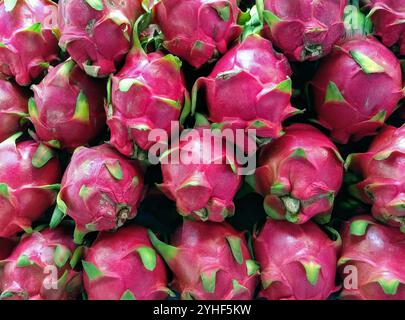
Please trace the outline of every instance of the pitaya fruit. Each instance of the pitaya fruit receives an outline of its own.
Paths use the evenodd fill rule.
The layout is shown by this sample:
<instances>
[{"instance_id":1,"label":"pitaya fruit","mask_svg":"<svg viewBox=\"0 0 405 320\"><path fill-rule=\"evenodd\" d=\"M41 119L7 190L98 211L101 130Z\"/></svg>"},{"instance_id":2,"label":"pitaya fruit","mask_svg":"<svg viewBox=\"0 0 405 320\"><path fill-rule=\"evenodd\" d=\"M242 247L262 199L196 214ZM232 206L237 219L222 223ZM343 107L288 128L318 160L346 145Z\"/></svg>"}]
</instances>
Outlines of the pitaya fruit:
<instances>
[{"instance_id":1,"label":"pitaya fruit","mask_svg":"<svg viewBox=\"0 0 405 320\"><path fill-rule=\"evenodd\" d=\"M147 233L147 229L139 226L132 225L121 229L114 233L102 232L97 239L87 251L82 262L84 269L84 287L89 300L164 300L171 291L167 288L167 273L165 265L162 258L157 254L151 244Z\"/></svg>"},{"instance_id":2,"label":"pitaya fruit","mask_svg":"<svg viewBox=\"0 0 405 320\"><path fill-rule=\"evenodd\" d=\"M219 60L209 77L198 79L193 90L193 104L192 108L194 113L196 103L195 99L196 91L200 86L204 86L206 90L207 104L209 112L209 120L219 125L223 128L244 129L255 129L257 136L267 138L275 138L282 135L282 121L300 111L291 106L290 101L292 92L291 75L291 70L287 60L283 55L276 53L273 49L271 42L253 33L241 43L237 45Z\"/></svg>"},{"instance_id":3,"label":"pitaya fruit","mask_svg":"<svg viewBox=\"0 0 405 320\"><path fill-rule=\"evenodd\" d=\"M58 21L61 31L60 46L66 49L74 61L90 75L96 77L104 77L116 72L118 64L122 61L131 48L132 38L132 28L136 20L142 14L141 0L128 0L124 1L118 0L61 0L59 3L59 10Z\"/></svg>"},{"instance_id":4,"label":"pitaya fruit","mask_svg":"<svg viewBox=\"0 0 405 320\"><path fill-rule=\"evenodd\" d=\"M405 232L405 131L405 124L400 128L396 128L388 126L376 137L367 152L350 155L346 164L350 169L361 176L364 180L352 186L351 189L352 194L366 203L372 205L372 213L375 218L390 225L400 227L403 232Z\"/></svg>"},{"instance_id":5,"label":"pitaya fruit","mask_svg":"<svg viewBox=\"0 0 405 320\"><path fill-rule=\"evenodd\" d=\"M152 243L161 254L174 274L173 288L181 293L181 299L212 300L247 300L253 298L257 282L258 266L252 258L243 234L236 231L228 224L218 224L210 222L200 222L185 220L183 224L176 232L170 245L162 242L150 231L149 235Z\"/></svg>"},{"instance_id":6,"label":"pitaya fruit","mask_svg":"<svg viewBox=\"0 0 405 320\"><path fill-rule=\"evenodd\" d=\"M324 300L339 289L335 286L336 266L337 258L341 243L339 234L333 229L328 229L338 238L333 242L316 224L310 221L302 225L295 225L285 221L275 221L269 218L260 233L254 240L254 248L255 256L261 267L261 275L262 289L259 296L272 300Z\"/></svg>"},{"instance_id":7,"label":"pitaya fruit","mask_svg":"<svg viewBox=\"0 0 405 320\"><path fill-rule=\"evenodd\" d=\"M0 2L0 75L8 77L15 77L16 82L20 85L28 85L48 68L49 64L57 61L59 52L58 41L57 37L58 33L57 24L57 6L54 2L47 0L5 0Z\"/></svg>"},{"instance_id":8,"label":"pitaya fruit","mask_svg":"<svg viewBox=\"0 0 405 320\"><path fill-rule=\"evenodd\" d=\"M4 80L0 80L0 143L6 139L16 133L21 129L21 123L24 117L28 116L28 99L26 95L22 90L12 83Z\"/></svg>"},{"instance_id":9,"label":"pitaya fruit","mask_svg":"<svg viewBox=\"0 0 405 320\"><path fill-rule=\"evenodd\" d=\"M35 232L30 235L24 236L21 241L15 248L12 253L7 259L0 261L0 268L2 271L0 274L0 299L11 300L71 300L76 299L81 289L81 274L73 270L79 258L80 250L76 250L68 229L59 228L54 230L47 229L41 232Z\"/></svg>"},{"instance_id":10,"label":"pitaya fruit","mask_svg":"<svg viewBox=\"0 0 405 320\"><path fill-rule=\"evenodd\" d=\"M129 160L120 155L111 147L107 145L101 145L93 148L79 147L74 153L70 163L64 174L58 199L58 207L51 222L52 227L58 224L63 215L69 215L76 223L75 242L80 244L87 233L93 231L103 231L115 229L123 225L126 220L134 218L139 204L143 195L143 174L137 163Z\"/></svg>"},{"instance_id":11,"label":"pitaya fruit","mask_svg":"<svg viewBox=\"0 0 405 320\"><path fill-rule=\"evenodd\" d=\"M3 260L7 258L11 253L16 243L14 240L6 238L0 238L0 260ZM1 277L1 269L0 271L0 279Z\"/></svg>"},{"instance_id":12,"label":"pitaya fruit","mask_svg":"<svg viewBox=\"0 0 405 320\"><path fill-rule=\"evenodd\" d=\"M272 218L278 220L287 220L294 223L302 224L314 217L321 223L329 221L335 198L342 184L343 176L343 160L334 144L323 134L313 127L305 124L295 124L286 128L285 136L271 142L263 148L259 158L259 164L254 176L249 178L256 190L264 196L264 207L267 214Z\"/></svg>"},{"instance_id":13,"label":"pitaya fruit","mask_svg":"<svg viewBox=\"0 0 405 320\"><path fill-rule=\"evenodd\" d=\"M346 223L342 231L343 249L338 264L340 273L343 280L343 290L340 297L344 299L365 300L405 300L405 275L403 267L405 263L405 235L397 230L389 227L378 224L368 216L359 216Z\"/></svg>"},{"instance_id":14,"label":"pitaya fruit","mask_svg":"<svg viewBox=\"0 0 405 320\"><path fill-rule=\"evenodd\" d=\"M84 145L96 138L105 126L104 98L105 88L104 83L88 77L71 59L50 70L50 71L40 84L32 87L35 94L34 98L30 99L29 106L30 119L34 125L38 139L50 146L60 149L67 149L72 152L76 147Z\"/></svg>"},{"instance_id":15,"label":"pitaya fruit","mask_svg":"<svg viewBox=\"0 0 405 320\"><path fill-rule=\"evenodd\" d=\"M27 141L16 143L16 139L22 134L16 134L0 144L0 237L11 237L23 230L28 230L32 222L38 219L55 201L59 185L61 172L59 162L50 149L45 146L32 141Z\"/></svg>"},{"instance_id":16,"label":"pitaya fruit","mask_svg":"<svg viewBox=\"0 0 405 320\"><path fill-rule=\"evenodd\" d=\"M238 166L235 156L222 140L220 136L211 131L211 128L203 126L193 130L181 137L181 141L172 143L171 148L161 156L161 165L163 176L163 183L159 186L165 195L176 202L178 212L182 215L206 221L222 222L226 218L233 215L235 210L233 199L241 184L241 177L238 173Z\"/></svg>"},{"instance_id":17,"label":"pitaya fruit","mask_svg":"<svg viewBox=\"0 0 405 320\"><path fill-rule=\"evenodd\" d=\"M401 55L405 55L405 0L362 0L367 6L367 8L371 9L369 14L374 25L376 35L380 37L386 46L390 47L397 43L400 47L400 51Z\"/></svg>"},{"instance_id":18,"label":"pitaya fruit","mask_svg":"<svg viewBox=\"0 0 405 320\"><path fill-rule=\"evenodd\" d=\"M337 142L345 144L351 138L358 140L366 136L375 134L376 130L381 127L386 119L393 113L399 101L403 97L401 67L399 61L391 51L372 37L368 36L351 38L337 45L330 56L323 61L312 83L316 109L319 123L331 131L332 136Z\"/></svg>"},{"instance_id":19,"label":"pitaya fruit","mask_svg":"<svg viewBox=\"0 0 405 320\"><path fill-rule=\"evenodd\" d=\"M146 54L143 50L136 34L134 41L135 45L127 57L125 65L118 74L112 76L109 85L109 97L106 105L107 123L111 131L111 144L124 155L134 157L140 157L139 153L149 149L155 142L148 140L150 130L159 129L165 130L169 137L172 123L179 120L182 109L185 104L189 105L189 98L181 68L181 61L176 57L170 54L164 55L158 52Z\"/></svg>"},{"instance_id":20,"label":"pitaya fruit","mask_svg":"<svg viewBox=\"0 0 405 320\"><path fill-rule=\"evenodd\" d=\"M317 60L329 54L333 46L344 34L345 30L343 21L344 15L344 9L347 4L347 0L320 0L316 1L310 0L257 0L258 11L264 21L265 26L264 33L288 58L296 61Z\"/></svg>"},{"instance_id":21,"label":"pitaya fruit","mask_svg":"<svg viewBox=\"0 0 405 320\"><path fill-rule=\"evenodd\" d=\"M165 40L163 44L171 53L183 59L196 68L200 68L201 66L214 60L221 54L223 54L227 51L229 43L238 37L242 30L238 24L238 19L241 13L238 7L237 0L159 0L155 6L156 20L157 24L161 27Z\"/></svg>"}]
</instances>

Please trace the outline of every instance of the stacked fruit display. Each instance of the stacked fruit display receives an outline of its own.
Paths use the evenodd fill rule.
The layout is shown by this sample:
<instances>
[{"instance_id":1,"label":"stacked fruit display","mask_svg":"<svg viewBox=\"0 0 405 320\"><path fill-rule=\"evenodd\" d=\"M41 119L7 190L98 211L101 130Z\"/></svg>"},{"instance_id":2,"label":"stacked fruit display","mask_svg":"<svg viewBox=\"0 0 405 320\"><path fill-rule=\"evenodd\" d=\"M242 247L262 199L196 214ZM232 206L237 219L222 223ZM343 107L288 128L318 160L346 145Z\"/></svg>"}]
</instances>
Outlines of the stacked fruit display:
<instances>
[{"instance_id":1,"label":"stacked fruit display","mask_svg":"<svg viewBox=\"0 0 405 320\"><path fill-rule=\"evenodd\" d=\"M203 300L358 299L405 300L405 168L404 81L401 58L405 58L405 0L293 0L161 0L153 1L131 0L0 0L0 300L105 300L135 300L192 299Z\"/></svg>"}]
</instances>

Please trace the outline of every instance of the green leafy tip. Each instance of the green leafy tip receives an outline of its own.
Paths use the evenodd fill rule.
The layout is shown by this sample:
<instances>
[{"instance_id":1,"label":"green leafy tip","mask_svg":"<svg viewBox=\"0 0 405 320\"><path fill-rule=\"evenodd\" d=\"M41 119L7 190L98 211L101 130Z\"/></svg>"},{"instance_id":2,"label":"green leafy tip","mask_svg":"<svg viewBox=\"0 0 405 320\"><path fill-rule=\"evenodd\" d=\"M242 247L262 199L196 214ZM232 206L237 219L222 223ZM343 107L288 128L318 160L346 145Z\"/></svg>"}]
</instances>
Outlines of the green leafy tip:
<instances>
[{"instance_id":1,"label":"green leafy tip","mask_svg":"<svg viewBox=\"0 0 405 320\"><path fill-rule=\"evenodd\" d=\"M84 260L82 260L82 262L83 268L90 281L93 281L103 276L103 273L93 264Z\"/></svg>"},{"instance_id":2,"label":"green leafy tip","mask_svg":"<svg viewBox=\"0 0 405 320\"><path fill-rule=\"evenodd\" d=\"M136 249L136 250L140 256L141 259L144 266L148 271L152 271L155 269L156 265L156 254L155 250L149 247L145 246L146 247L141 247Z\"/></svg>"}]
</instances>

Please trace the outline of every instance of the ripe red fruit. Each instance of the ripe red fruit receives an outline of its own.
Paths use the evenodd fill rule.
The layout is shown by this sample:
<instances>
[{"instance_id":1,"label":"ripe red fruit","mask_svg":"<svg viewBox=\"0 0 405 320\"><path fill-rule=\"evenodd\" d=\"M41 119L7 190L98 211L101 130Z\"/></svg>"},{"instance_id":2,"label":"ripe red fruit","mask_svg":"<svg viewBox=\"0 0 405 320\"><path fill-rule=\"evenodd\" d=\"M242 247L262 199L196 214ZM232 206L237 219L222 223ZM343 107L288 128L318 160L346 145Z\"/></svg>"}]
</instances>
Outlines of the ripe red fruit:
<instances>
[{"instance_id":1,"label":"ripe red fruit","mask_svg":"<svg viewBox=\"0 0 405 320\"><path fill-rule=\"evenodd\" d=\"M100 233L96 241L87 250L83 261L84 273L84 287L89 300L158 300L165 299L170 291L167 287L167 272L162 258L157 254L152 246L145 228L133 225L119 229L116 233L110 233L104 232Z\"/></svg>"},{"instance_id":2,"label":"ripe red fruit","mask_svg":"<svg viewBox=\"0 0 405 320\"><path fill-rule=\"evenodd\" d=\"M46 210L54 204L59 186L61 171L59 161L50 149L45 146L33 141L27 141L16 143L16 141L21 134L16 134L0 144L0 237L11 237L23 230L27 230L31 227L31 223L39 218L44 214Z\"/></svg>"},{"instance_id":3,"label":"ripe red fruit","mask_svg":"<svg viewBox=\"0 0 405 320\"><path fill-rule=\"evenodd\" d=\"M257 264L253 261L243 234L236 231L228 224L220 224L208 222L196 222L185 219L183 225L176 231L170 245L162 242L150 231L149 236L154 246L161 254L174 274L173 286L175 290L179 291L182 299L208 300L245 300L252 299L256 288L258 269Z\"/></svg>"},{"instance_id":4,"label":"ripe red fruit","mask_svg":"<svg viewBox=\"0 0 405 320\"><path fill-rule=\"evenodd\" d=\"M28 85L47 69L50 64L58 60L58 56L59 50L57 36L57 4L48 0L5 0L0 2L0 74L6 77L13 77L19 85Z\"/></svg>"},{"instance_id":5,"label":"ripe red fruit","mask_svg":"<svg viewBox=\"0 0 405 320\"><path fill-rule=\"evenodd\" d=\"M193 66L199 68L203 65L217 58L219 54L224 54L227 50L228 44L238 37L242 29L237 23L238 17L240 13L236 0L161 0L155 5L156 19L157 23L161 28L165 39L164 46L173 54L183 59Z\"/></svg>"},{"instance_id":6,"label":"ripe red fruit","mask_svg":"<svg viewBox=\"0 0 405 320\"><path fill-rule=\"evenodd\" d=\"M372 214L377 219L392 226L400 227L405 233L405 143L405 124L401 128L397 128L389 126L385 128L374 140L367 152L354 154L350 155L346 164L353 172L359 174L363 180L354 185L350 189L351 193L358 198L368 204L372 205Z\"/></svg>"},{"instance_id":7,"label":"ripe red fruit","mask_svg":"<svg viewBox=\"0 0 405 320\"><path fill-rule=\"evenodd\" d=\"M0 79L0 143L12 135L18 132L21 128L21 122L23 117L27 116L28 110L28 99L25 93L17 86L10 82Z\"/></svg>"},{"instance_id":8,"label":"ripe red fruit","mask_svg":"<svg viewBox=\"0 0 405 320\"><path fill-rule=\"evenodd\" d=\"M361 216L353 219L345 224L342 233L343 248L338 263L339 267L339 271L343 280L343 290L340 297L344 299L375 300L405 300L405 276L403 267L405 263L405 235L397 230L377 223L373 219L368 216Z\"/></svg>"},{"instance_id":9,"label":"ripe red fruit","mask_svg":"<svg viewBox=\"0 0 405 320\"><path fill-rule=\"evenodd\" d=\"M121 155L108 145L102 145L92 148L83 147L76 149L69 165L64 174L58 199L58 212L55 213L54 220L50 225L55 226L64 215L68 215L76 222L75 243L81 243L84 237L88 232L114 230L123 225L126 220L134 218L137 213L137 209L143 196L143 174L137 162L129 160Z\"/></svg>"},{"instance_id":10,"label":"ripe red fruit","mask_svg":"<svg viewBox=\"0 0 405 320\"><path fill-rule=\"evenodd\" d=\"M315 128L305 124L295 124L286 128L286 133L280 138L273 141L264 147L260 155L258 167L254 176L254 185L256 190L264 196L264 207L267 214L274 219L281 220L285 219L291 222L301 224L314 217L321 222L329 221L335 198L342 184L343 176L343 161L335 145L323 134Z\"/></svg>"},{"instance_id":11,"label":"ripe red fruit","mask_svg":"<svg viewBox=\"0 0 405 320\"><path fill-rule=\"evenodd\" d=\"M254 241L254 248L255 256L261 267L261 275L262 289L259 296L272 300L325 300L338 289L335 285L336 265L338 250L341 244L340 238L336 231L330 229L337 237L337 241L332 241L317 225L310 221L301 225L297 225L287 222L268 219L264 227Z\"/></svg>"},{"instance_id":12,"label":"ripe red fruit","mask_svg":"<svg viewBox=\"0 0 405 320\"><path fill-rule=\"evenodd\" d=\"M4 299L9 300L72 300L76 299L81 289L81 273L72 270L80 257L80 251L76 251L72 238L68 229L59 228L54 230L48 229L40 232L36 231L30 235L25 235L7 259L0 261L0 300Z\"/></svg>"},{"instance_id":13,"label":"ripe red fruit","mask_svg":"<svg viewBox=\"0 0 405 320\"><path fill-rule=\"evenodd\" d=\"M330 55L324 59L313 81L314 100L319 123L331 131L331 135L337 142L345 144L351 138L358 140L366 136L375 134L377 130L394 111L398 103L403 96L401 67L399 61L392 52L373 37L354 37L338 44Z\"/></svg>"},{"instance_id":14,"label":"ripe red fruit","mask_svg":"<svg viewBox=\"0 0 405 320\"><path fill-rule=\"evenodd\" d=\"M288 58L296 61L317 60L329 54L333 46L344 34L344 25L343 21L344 13L344 9L347 4L347 0L319 0L315 1L311 0L258 0L259 11L266 25L264 33Z\"/></svg>"},{"instance_id":15,"label":"ripe red fruit","mask_svg":"<svg viewBox=\"0 0 405 320\"><path fill-rule=\"evenodd\" d=\"M104 104L105 84L89 77L79 68L75 62L71 60L67 60L56 67L51 69L47 75L38 86L32 86L35 96L29 100L29 108L30 118L35 128L38 139L52 147L66 149L72 151L77 147L84 145L90 142L99 135L105 125L105 119Z\"/></svg>"}]
</instances>

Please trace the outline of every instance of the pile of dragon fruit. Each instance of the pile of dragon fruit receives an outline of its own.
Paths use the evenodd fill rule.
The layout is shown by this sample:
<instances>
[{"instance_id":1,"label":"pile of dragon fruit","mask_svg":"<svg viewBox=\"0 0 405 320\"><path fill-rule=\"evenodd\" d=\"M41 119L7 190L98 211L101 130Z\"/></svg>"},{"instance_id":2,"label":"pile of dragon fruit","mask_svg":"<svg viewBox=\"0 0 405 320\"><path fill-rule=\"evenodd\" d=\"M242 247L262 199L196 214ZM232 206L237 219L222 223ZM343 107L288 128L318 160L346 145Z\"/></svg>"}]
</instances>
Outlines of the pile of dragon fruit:
<instances>
[{"instance_id":1,"label":"pile of dragon fruit","mask_svg":"<svg viewBox=\"0 0 405 320\"><path fill-rule=\"evenodd\" d=\"M405 77L405 0L124 0L0 0L0 300L254 300L324 300L328 299L405 300ZM255 164L247 174L245 158ZM153 163L150 155L160 146ZM170 134L175 126L181 135ZM240 133L241 139L229 139ZM158 132L160 139L150 139ZM178 153L189 156L175 158Z\"/></svg>"}]
</instances>

